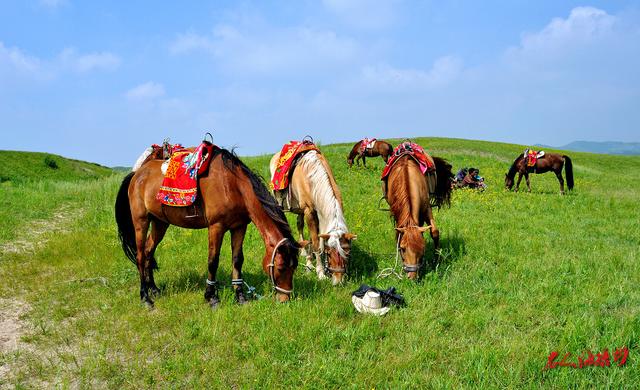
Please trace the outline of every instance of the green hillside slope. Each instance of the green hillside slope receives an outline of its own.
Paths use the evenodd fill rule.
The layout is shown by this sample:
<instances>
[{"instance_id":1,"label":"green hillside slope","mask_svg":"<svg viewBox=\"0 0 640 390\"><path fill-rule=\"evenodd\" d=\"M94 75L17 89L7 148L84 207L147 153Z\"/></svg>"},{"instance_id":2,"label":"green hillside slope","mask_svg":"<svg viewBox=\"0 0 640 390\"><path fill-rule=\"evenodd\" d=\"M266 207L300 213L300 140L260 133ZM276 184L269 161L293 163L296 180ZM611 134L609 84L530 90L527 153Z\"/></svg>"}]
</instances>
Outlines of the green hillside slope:
<instances>
[{"instance_id":1,"label":"green hillside slope","mask_svg":"<svg viewBox=\"0 0 640 390\"><path fill-rule=\"evenodd\" d=\"M97 164L65 158L54 154L34 152L8 151L0 150L0 182L11 181L40 180L45 179L50 180L67 181L76 180L93 179L107 176L113 173L111 169Z\"/></svg>"},{"instance_id":2,"label":"green hillside slope","mask_svg":"<svg viewBox=\"0 0 640 390\"><path fill-rule=\"evenodd\" d=\"M378 210L382 159L368 159L369 168L347 168L346 157L353 144L322 145L343 194L347 227L358 236L351 253L349 282L336 288L299 268L294 276L295 290L293 302L277 305L271 297L271 284L261 265L265 247L256 228L249 226L244 247L244 278L267 298L241 306L234 304L229 286L231 265L229 237L223 243L218 280L225 284L220 308L213 313L203 299L207 266L207 232L171 227L156 254L160 269L155 278L162 291L152 312L139 303L139 278L136 268L125 258L117 239L113 214L115 196L124 173L93 181L24 185L23 199L34 209L57 211L60 205L75 212L58 231L37 236L48 240L33 252L5 253L0 264L0 298L24 300L31 309L21 317L30 323L22 338L29 348L17 353L0 354L0 362L12 365L10 384L19 387L189 388L622 388L635 386L640 381L640 217L640 157L565 152L573 159L576 189L562 197L554 174L532 175L532 193L504 191L504 173L525 146L444 138L414 138L431 154L446 158L457 169L463 166L478 166L489 187L485 192L455 190L451 207L434 212L441 236L442 260L417 282L393 278L377 279L379 271L395 264L394 228L388 212ZM405 297L408 306L380 318L364 316L354 310L349 296L362 282L384 288L395 286ZM543 369L553 350L574 362L605 350L610 354L609 367ZM0 245L32 230L29 217L1 226L10 233L0 236ZM270 155L242 158L252 168L267 178ZM628 346L628 360L622 368L614 360L614 351ZM53 204L32 197L31 188L39 189ZM434 252L431 239L426 236L428 257ZM287 216L295 233L295 216ZM0 212L11 214L3 202Z\"/></svg>"}]
</instances>

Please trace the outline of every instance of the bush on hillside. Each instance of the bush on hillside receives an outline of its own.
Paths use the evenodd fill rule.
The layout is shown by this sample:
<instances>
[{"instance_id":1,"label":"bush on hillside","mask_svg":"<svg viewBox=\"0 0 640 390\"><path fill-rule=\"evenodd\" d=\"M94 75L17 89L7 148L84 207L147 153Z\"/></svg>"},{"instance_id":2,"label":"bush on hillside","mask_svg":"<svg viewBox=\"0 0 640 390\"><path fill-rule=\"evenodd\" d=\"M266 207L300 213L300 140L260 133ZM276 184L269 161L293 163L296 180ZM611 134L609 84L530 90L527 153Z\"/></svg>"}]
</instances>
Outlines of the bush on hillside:
<instances>
[{"instance_id":1,"label":"bush on hillside","mask_svg":"<svg viewBox=\"0 0 640 390\"><path fill-rule=\"evenodd\" d=\"M46 156L44 160L45 165L53 169L57 169L59 168L57 163L55 159L50 156Z\"/></svg>"}]
</instances>

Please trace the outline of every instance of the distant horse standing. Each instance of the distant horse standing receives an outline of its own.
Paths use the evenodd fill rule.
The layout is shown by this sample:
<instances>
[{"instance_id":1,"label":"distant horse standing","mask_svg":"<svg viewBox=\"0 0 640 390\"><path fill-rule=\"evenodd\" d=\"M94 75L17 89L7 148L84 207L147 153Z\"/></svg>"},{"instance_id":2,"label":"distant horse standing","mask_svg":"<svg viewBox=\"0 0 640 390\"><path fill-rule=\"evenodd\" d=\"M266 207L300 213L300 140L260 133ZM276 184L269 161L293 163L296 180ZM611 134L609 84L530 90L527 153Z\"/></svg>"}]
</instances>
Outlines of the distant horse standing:
<instances>
[{"instance_id":1,"label":"distant horse standing","mask_svg":"<svg viewBox=\"0 0 640 390\"><path fill-rule=\"evenodd\" d=\"M362 144L364 140L361 140L354 145L348 156L347 161L350 168L355 161L359 167L359 160L361 159L364 166L366 167L366 161L365 157L373 157L382 156L383 160L387 162L389 157L392 153L393 149L392 145L385 141L381 140L375 140L375 143L372 148L368 148Z\"/></svg>"},{"instance_id":2,"label":"distant horse standing","mask_svg":"<svg viewBox=\"0 0 640 390\"><path fill-rule=\"evenodd\" d=\"M347 271L347 264L351 248L351 241L357 237L348 231L343 212L343 206L341 194L328 163L322 154L315 150L311 150L302 154L293 170L289 184L291 211L297 215L297 227L299 234L300 242L303 247L302 254L307 258L306 267L313 270L311 255L306 248L308 242L304 241L303 229L306 222L310 232L312 252L316 259L315 269L319 280L327 277L322 258L325 253L328 258L326 270L331 274L333 285L341 283ZM272 157L270 164L271 176L274 176L280 156L279 152Z\"/></svg>"},{"instance_id":3,"label":"distant horse standing","mask_svg":"<svg viewBox=\"0 0 640 390\"><path fill-rule=\"evenodd\" d=\"M422 172L418 163L409 155L400 156L391 168L387 178L385 195L395 222L397 246L403 261L403 268L409 279L417 279L419 270L424 266L422 260L424 255L425 245L423 233L429 231L434 243L435 258L439 258L439 232L433 215L432 206L439 207L449 203L452 190L451 180L453 176L451 170L452 166L443 159L436 157L432 157L436 172L435 180L429 180ZM435 182L435 188L431 187ZM422 226L427 222L428 226Z\"/></svg>"},{"instance_id":4,"label":"distant horse standing","mask_svg":"<svg viewBox=\"0 0 640 390\"><path fill-rule=\"evenodd\" d=\"M135 171L125 176L118 193L115 206L115 213L119 235L125 255L137 266L140 276L140 299L149 306L153 305L149 292L159 292L152 275L156 264L154 253L170 224L193 229L208 228L209 234L208 276L206 282L205 298L213 309L219 304L216 276L219 262L220 249L225 232L231 230L232 262L232 278L236 299L240 303L247 302L242 290L243 242L248 224L252 221L258 229L267 249L262 262L263 269L269 276L279 302L287 301L293 288L293 274L297 265L298 247L283 213L259 177L254 173L232 153L224 149L214 147L207 174L199 179L198 198L194 204L200 210L197 215L189 215L188 207L175 207L163 205L156 197L163 180L161 169L164 160L148 160ZM151 231L148 237L149 226Z\"/></svg>"},{"instance_id":5,"label":"distant horse standing","mask_svg":"<svg viewBox=\"0 0 640 390\"><path fill-rule=\"evenodd\" d=\"M569 156L556 153L545 153L543 157L537 159L534 166L528 167L524 154L519 155L512 164L505 176L505 187L510 190L513 188L515 175L518 172L518 179L516 185L515 191L518 191L523 175L525 177L528 191L531 192L529 173L542 174L550 171L554 172L559 181L560 187L560 193L564 195L564 181L562 175L562 170L564 166L568 190L574 189L574 179L573 175L572 162Z\"/></svg>"}]
</instances>

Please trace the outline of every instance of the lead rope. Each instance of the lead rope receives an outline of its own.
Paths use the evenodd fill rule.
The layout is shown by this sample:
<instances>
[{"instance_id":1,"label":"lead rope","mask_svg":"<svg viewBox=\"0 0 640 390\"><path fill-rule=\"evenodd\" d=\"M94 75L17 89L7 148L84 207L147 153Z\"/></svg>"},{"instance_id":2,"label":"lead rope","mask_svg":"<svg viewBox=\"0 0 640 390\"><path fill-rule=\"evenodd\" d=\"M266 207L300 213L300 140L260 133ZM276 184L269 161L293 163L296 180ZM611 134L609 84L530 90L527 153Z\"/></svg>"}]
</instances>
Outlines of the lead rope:
<instances>
[{"instance_id":1,"label":"lead rope","mask_svg":"<svg viewBox=\"0 0 640 390\"><path fill-rule=\"evenodd\" d=\"M377 279L386 278L392 275L396 276L399 279L403 279L403 277L400 273L396 272L396 268L398 268L399 252L399 245L402 234L398 234L397 244L396 249L395 263L393 267L384 268L379 274L378 273Z\"/></svg>"}]
</instances>

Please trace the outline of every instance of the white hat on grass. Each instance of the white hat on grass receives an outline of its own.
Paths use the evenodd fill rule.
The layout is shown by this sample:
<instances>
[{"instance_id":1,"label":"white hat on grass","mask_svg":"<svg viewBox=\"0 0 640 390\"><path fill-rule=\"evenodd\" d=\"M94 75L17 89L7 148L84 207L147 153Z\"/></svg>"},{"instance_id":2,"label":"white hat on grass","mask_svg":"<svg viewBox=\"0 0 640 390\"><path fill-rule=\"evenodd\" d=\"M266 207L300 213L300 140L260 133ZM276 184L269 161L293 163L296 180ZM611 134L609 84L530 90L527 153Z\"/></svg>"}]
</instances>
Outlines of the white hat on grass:
<instances>
[{"instance_id":1,"label":"white hat on grass","mask_svg":"<svg viewBox=\"0 0 640 390\"><path fill-rule=\"evenodd\" d=\"M369 290L364 295L361 299L353 294L352 301L354 306L358 312L363 313L372 314L376 315L381 316L387 313L390 309L390 307L382 307L382 301L381 297L379 293L375 291Z\"/></svg>"}]
</instances>

